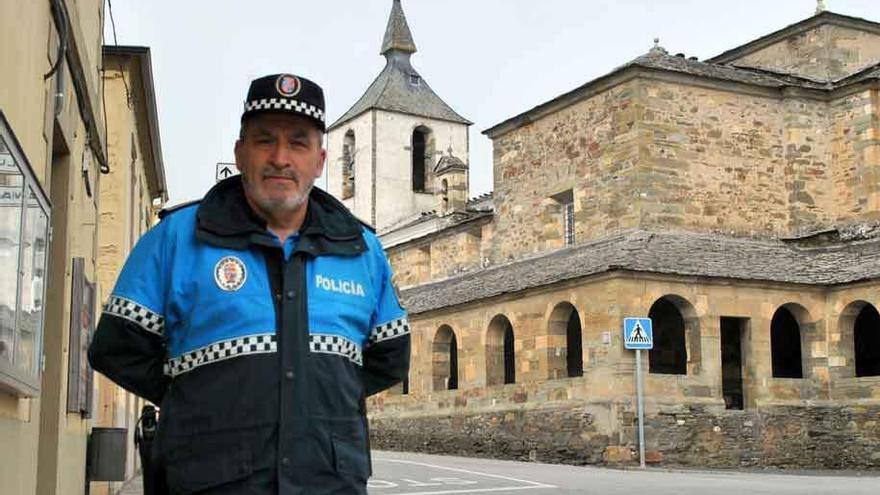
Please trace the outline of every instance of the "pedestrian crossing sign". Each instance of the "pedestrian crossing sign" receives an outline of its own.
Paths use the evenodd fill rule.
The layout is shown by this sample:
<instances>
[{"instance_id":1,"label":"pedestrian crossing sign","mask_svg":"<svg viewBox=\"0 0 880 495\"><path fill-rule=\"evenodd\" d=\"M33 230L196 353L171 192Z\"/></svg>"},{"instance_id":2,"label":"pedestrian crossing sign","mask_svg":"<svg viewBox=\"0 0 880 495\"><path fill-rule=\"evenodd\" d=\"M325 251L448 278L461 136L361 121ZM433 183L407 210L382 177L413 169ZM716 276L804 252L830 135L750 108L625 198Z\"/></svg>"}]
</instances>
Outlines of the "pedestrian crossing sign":
<instances>
[{"instance_id":1,"label":"pedestrian crossing sign","mask_svg":"<svg viewBox=\"0 0 880 495\"><path fill-rule=\"evenodd\" d=\"M653 345L653 337L652 320L649 318L624 318L624 343L626 349L652 349Z\"/></svg>"}]
</instances>

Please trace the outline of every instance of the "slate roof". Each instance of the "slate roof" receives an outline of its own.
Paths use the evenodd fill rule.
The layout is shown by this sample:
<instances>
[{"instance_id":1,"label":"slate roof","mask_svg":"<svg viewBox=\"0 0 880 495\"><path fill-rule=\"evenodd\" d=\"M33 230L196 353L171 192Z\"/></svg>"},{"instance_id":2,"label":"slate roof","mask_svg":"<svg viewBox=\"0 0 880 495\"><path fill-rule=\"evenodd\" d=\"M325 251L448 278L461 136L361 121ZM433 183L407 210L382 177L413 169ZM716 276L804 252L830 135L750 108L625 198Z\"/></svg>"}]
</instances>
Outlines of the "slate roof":
<instances>
[{"instance_id":1,"label":"slate roof","mask_svg":"<svg viewBox=\"0 0 880 495\"><path fill-rule=\"evenodd\" d=\"M848 76L837 81L835 84L841 85L854 84L869 80L880 79L880 63L868 67L854 74Z\"/></svg>"},{"instance_id":2,"label":"slate roof","mask_svg":"<svg viewBox=\"0 0 880 495\"><path fill-rule=\"evenodd\" d=\"M798 284L833 285L880 278L880 228L876 226L847 240L812 246L791 242L746 239L701 233L635 230L592 242L493 267L485 268L444 280L407 288L401 291L402 301L409 313L416 314L543 286L615 270Z\"/></svg>"},{"instance_id":3,"label":"slate roof","mask_svg":"<svg viewBox=\"0 0 880 495\"><path fill-rule=\"evenodd\" d=\"M708 78L743 83L758 86L777 88L789 86L796 86L813 89L824 89L828 87L825 83L795 76L764 70L709 63L683 57L669 55L661 48L655 48L648 53L637 58L615 70L615 72L629 67L641 67L679 73Z\"/></svg>"},{"instance_id":4,"label":"slate roof","mask_svg":"<svg viewBox=\"0 0 880 495\"><path fill-rule=\"evenodd\" d=\"M471 125L472 123L457 113L438 96L410 63L410 55L416 51L416 47L399 1L395 0L392 9L381 50L386 59L386 66L355 104L327 129L331 130L338 127L369 110L376 109ZM413 85L412 76L418 77L418 83Z\"/></svg>"},{"instance_id":5,"label":"slate roof","mask_svg":"<svg viewBox=\"0 0 880 495\"><path fill-rule=\"evenodd\" d=\"M380 54L384 55L391 50L399 50L404 52L413 53L417 51L411 32L402 9L400 0L394 0L386 29Z\"/></svg>"}]
</instances>

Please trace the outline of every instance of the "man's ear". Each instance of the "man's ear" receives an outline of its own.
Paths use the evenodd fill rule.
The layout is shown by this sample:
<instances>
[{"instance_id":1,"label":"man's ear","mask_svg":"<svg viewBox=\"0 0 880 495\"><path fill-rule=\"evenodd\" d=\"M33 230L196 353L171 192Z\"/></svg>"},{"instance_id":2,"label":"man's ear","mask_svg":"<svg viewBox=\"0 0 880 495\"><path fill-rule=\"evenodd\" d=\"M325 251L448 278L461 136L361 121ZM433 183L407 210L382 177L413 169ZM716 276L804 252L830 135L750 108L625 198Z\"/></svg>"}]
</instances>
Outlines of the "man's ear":
<instances>
[{"instance_id":1,"label":"man's ear","mask_svg":"<svg viewBox=\"0 0 880 495\"><path fill-rule=\"evenodd\" d=\"M240 157L241 152L241 148L243 145L240 139L236 141L234 147L234 152L236 168L241 172L241 165L242 161Z\"/></svg>"},{"instance_id":2,"label":"man's ear","mask_svg":"<svg viewBox=\"0 0 880 495\"><path fill-rule=\"evenodd\" d=\"M320 163L317 171L317 175L316 178L317 178L323 175L324 167L325 167L326 159L327 154L326 149L322 148L320 152Z\"/></svg>"}]
</instances>

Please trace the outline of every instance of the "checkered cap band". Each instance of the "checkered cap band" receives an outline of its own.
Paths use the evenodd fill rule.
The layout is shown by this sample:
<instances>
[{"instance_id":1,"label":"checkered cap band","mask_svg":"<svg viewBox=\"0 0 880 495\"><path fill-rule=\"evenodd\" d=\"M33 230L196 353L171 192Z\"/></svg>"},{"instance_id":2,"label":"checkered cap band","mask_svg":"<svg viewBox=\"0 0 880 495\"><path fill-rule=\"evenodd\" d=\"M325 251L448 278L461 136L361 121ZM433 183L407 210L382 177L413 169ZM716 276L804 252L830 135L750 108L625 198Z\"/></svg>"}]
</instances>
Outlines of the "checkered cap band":
<instances>
[{"instance_id":1,"label":"checkered cap band","mask_svg":"<svg viewBox=\"0 0 880 495\"><path fill-rule=\"evenodd\" d=\"M369 339L370 343L377 343L399 337L410 333L410 327L407 318L400 318L375 327L371 332Z\"/></svg>"},{"instance_id":2,"label":"checkered cap band","mask_svg":"<svg viewBox=\"0 0 880 495\"><path fill-rule=\"evenodd\" d=\"M310 350L314 353L333 354L345 357L355 364L362 366L363 362L362 351L360 345L343 337L337 335L317 334L310 335Z\"/></svg>"},{"instance_id":3,"label":"checkered cap band","mask_svg":"<svg viewBox=\"0 0 880 495\"><path fill-rule=\"evenodd\" d=\"M188 353L168 360L165 364L165 374L174 377L192 370L198 367L232 358L248 355L277 352L277 343L275 333L272 334L261 334L242 337L219 342L200 348Z\"/></svg>"},{"instance_id":4,"label":"checkered cap band","mask_svg":"<svg viewBox=\"0 0 880 495\"><path fill-rule=\"evenodd\" d=\"M104 308L104 313L114 315L128 320L134 323L147 332L158 336L162 336L164 332L165 320L163 316L132 300L116 296L111 296Z\"/></svg>"},{"instance_id":5,"label":"checkered cap band","mask_svg":"<svg viewBox=\"0 0 880 495\"><path fill-rule=\"evenodd\" d=\"M314 105L292 99L284 98L265 98L246 102L244 103L244 112L271 110L283 110L296 112L316 119L324 123L324 111Z\"/></svg>"}]
</instances>

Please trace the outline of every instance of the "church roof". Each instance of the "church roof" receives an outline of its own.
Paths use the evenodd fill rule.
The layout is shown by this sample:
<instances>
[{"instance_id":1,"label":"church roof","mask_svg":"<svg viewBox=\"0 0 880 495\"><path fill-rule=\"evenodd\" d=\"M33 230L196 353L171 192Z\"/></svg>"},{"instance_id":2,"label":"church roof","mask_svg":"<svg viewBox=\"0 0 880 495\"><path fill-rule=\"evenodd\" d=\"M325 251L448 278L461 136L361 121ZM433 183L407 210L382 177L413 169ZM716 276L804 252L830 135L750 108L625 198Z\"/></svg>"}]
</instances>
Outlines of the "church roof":
<instances>
[{"instance_id":1,"label":"church roof","mask_svg":"<svg viewBox=\"0 0 880 495\"><path fill-rule=\"evenodd\" d=\"M376 109L419 116L471 125L472 123L457 113L438 96L434 92L415 70L407 61L392 58L388 60L384 69L369 87L363 96L341 117L327 129L331 130L339 126L369 110ZM419 77L418 85L411 83L411 77Z\"/></svg>"},{"instance_id":2,"label":"church roof","mask_svg":"<svg viewBox=\"0 0 880 495\"><path fill-rule=\"evenodd\" d=\"M738 67L698 61L693 58L687 58L682 55L671 56L665 50L656 48L621 67L616 71L631 67L639 67L681 73L690 75L772 88L780 88L790 86L795 86L813 89L827 89L826 84L801 77L771 72L766 70Z\"/></svg>"},{"instance_id":3,"label":"church roof","mask_svg":"<svg viewBox=\"0 0 880 495\"><path fill-rule=\"evenodd\" d=\"M838 81L835 83L841 85L852 84L870 80L880 79L880 63L867 67L864 69Z\"/></svg>"},{"instance_id":4,"label":"church roof","mask_svg":"<svg viewBox=\"0 0 880 495\"><path fill-rule=\"evenodd\" d=\"M815 15L796 23L729 50L708 60L711 63L727 63L746 56L785 39L797 35L825 24L831 24L880 34L880 23L856 17L844 15L828 11L821 11Z\"/></svg>"},{"instance_id":5,"label":"church roof","mask_svg":"<svg viewBox=\"0 0 880 495\"><path fill-rule=\"evenodd\" d=\"M611 236L607 238L501 265L477 270L445 280L405 288L401 291L402 301L410 315L450 307L611 271L624 271L826 286L880 279L880 225L859 226L821 234L832 238L831 242L810 243L817 239L809 238L785 242L737 238L705 233L634 230Z\"/></svg>"},{"instance_id":6,"label":"church roof","mask_svg":"<svg viewBox=\"0 0 880 495\"><path fill-rule=\"evenodd\" d=\"M376 109L471 125L472 123L457 113L436 94L410 63L410 57L416 48L399 0L394 0L381 51L386 59L386 66L355 104L327 129L331 130L338 127L369 110Z\"/></svg>"}]
</instances>

